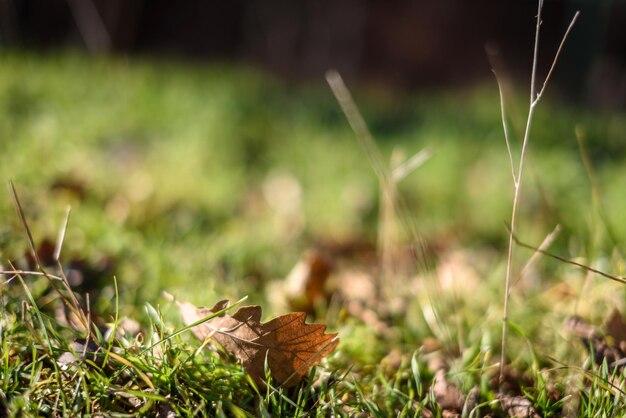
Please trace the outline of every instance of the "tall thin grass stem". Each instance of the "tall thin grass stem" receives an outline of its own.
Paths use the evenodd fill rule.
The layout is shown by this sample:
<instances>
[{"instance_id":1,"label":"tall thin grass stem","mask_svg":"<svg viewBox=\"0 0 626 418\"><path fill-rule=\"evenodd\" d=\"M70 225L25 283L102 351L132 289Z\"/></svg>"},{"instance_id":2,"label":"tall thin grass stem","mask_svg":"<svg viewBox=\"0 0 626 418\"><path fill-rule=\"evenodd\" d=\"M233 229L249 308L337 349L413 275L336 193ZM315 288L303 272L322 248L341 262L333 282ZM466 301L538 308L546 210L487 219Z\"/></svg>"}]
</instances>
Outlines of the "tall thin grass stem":
<instances>
[{"instance_id":1,"label":"tall thin grass stem","mask_svg":"<svg viewBox=\"0 0 626 418\"><path fill-rule=\"evenodd\" d=\"M535 110L545 90L547 84L553 72L565 42L579 15L579 11L575 14L562 39L541 89L537 95L536 90L536 79L538 60L539 39L541 23L541 16L543 1L539 0L537 10L535 35L531 76L530 97L530 103L517 170L512 166L512 170L514 177L514 194L512 207L508 248L503 311L502 320L502 336L499 381L501 385L504 380L504 370L506 359L508 324L509 303L510 297L511 279L513 274L513 249L515 241L514 237L524 169L530 133ZM505 131L505 136L509 135Z\"/></svg>"}]
</instances>

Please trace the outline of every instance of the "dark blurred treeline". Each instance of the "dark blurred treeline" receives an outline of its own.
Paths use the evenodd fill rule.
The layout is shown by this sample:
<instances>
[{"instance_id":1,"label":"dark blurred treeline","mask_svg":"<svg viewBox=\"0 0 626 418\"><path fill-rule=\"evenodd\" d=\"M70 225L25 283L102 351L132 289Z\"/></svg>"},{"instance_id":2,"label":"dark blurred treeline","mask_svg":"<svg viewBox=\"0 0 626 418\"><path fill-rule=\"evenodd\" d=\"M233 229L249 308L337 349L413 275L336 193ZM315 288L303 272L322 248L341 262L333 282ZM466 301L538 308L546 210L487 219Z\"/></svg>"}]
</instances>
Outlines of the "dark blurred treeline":
<instances>
[{"instance_id":1,"label":"dark blurred treeline","mask_svg":"<svg viewBox=\"0 0 626 418\"><path fill-rule=\"evenodd\" d=\"M462 85L491 76L485 45L500 53L494 56L514 79L527 80L530 69L534 21L537 5L535 0L484 0L480 2L461 0L424 1L292 0L235 0L223 1L191 0L177 2L162 0L0 0L0 39L3 47L45 50L68 46L79 46L93 53L143 54L172 56L206 60L239 61L259 66L287 78L319 78L328 68L337 68L345 75L383 83L404 89L411 89L445 85ZM564 51L558 76L562 93L568 98L590 100L598 104L624 106L626 102L626 0L546 0L544 10L542 67L546 69L575 10L581 10L581 16Z\"/></svg>"}]
</instances>

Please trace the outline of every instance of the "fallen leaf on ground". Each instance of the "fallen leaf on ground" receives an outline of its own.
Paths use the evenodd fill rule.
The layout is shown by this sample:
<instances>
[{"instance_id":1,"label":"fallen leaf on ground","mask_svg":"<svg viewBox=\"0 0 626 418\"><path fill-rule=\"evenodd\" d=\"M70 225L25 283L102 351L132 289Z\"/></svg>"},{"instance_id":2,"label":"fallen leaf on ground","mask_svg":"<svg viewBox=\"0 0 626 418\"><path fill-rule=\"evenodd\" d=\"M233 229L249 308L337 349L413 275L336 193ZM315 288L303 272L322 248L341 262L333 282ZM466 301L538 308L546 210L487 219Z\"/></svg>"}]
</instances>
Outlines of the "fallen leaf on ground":
<instances>
[{"instance_id":1,"label":"fallen leaf on ground","mask_svg":"<svg viewBox=\"0 0 626 418\"><path fill-rule=\"evenodd\" d=\"M86 341L83 339L73 341L68 347L72 350L64 352L55 360L62 371L76 371L78 363L87 360L93 362L100 367L104 365L102 358L98 358L95 353L100 351L100 347L94 342L90 340Z\"/></svg>"},{"instance_id":2,"label":"fallen leaf on ground","mask_svg":"<svg viewBox=\"0 0 626 418\"><path fill-rule=\"evenodd\" d=\"M619 346L615 344L614 337L609 338L595 327L586 323L581 317L570 317L566 322L566 329L579 337L584 345L594 357L594 361L596 365L601 365L606 361L610 367L623 367L626 354ZM608 323L618 321L612 316ZM607 328L611 327L607 323Z\"/></svg>"},{"instance_id":3,"label":"fallen leaf on ground","mask_svg":"<svg viewBox=\"0 0 626 418\"><path fill-rule=\"evenodd\" d=\"M464 410L471 411L475 408L478 402L478 395L479 393L477 388L472 389L467 396L453 383L447 379L446 370L447 366L445 360L439 357L433 357L428 367L435 371L432 390L435 399L439 406L443 411L443 416L461 416Z\"/></svg>"},{"instance_id":4,"label":"fallen leaf on ground","mask_svg":"<svg viewBox=\"0 0 626 418\"><path fill-rule=\"evenodd\" d=\"M290 304L293 309L302 310L311 313L319 302L327 299L326 282L333 268L332 262L329 257L316 250L310 250L305 253L287 276L285 283L285 290L286 296Z\"/></svg>"},{"instance_id":5,"label":"fallen leaf on ground","mask_svg":"<svg viewBox=\"0 0 626 418\"><path fill-rule=\"evenodd\" d=\"M616 307L612 312L608 318L605 323L605 327L607 335L613 339L612 343L618 347L622 352L626 352L626 323L620 311Z\"/></svg>"},{"instance_id":6,"label":"fallen leaf on ground","mask_svg":"<svg viewBox=\"0 0 626 418\"><path fill-rule=\"evenodd\" d=\"M435 376L433 386L433 393L437 402L443 410L450 410L458 412L462 410L465 403L465 397L461 391L453 384L449 382L446 378L444 369L440 369Z\"/></svg>"},{"instance_id":7,"label":"fallen leaf on ground","mask_svg":"<svg viewBox=\"0 0 626 418\"><path fill-rule=\"evenodd\" d=\"M265 385L265 364L266 360L272 377L279 385L290 387L298 384L312 366L316 365L336 348L339 341L337 334L325 334L326 325L317 324L305 324L305 313L291 313L277 317L266 323L260 323L262 311L260 306L244 306L232 315L223 313L191 328L197 338L203 341L208 338L214 339L228 352L241 361L244 368L257 384ZM192 304L177 302L185 325L189 325L229 307L227 299L219 302L212 308L197 307Z\"/></svg>"},{"instance_id":8,"label":"fallen leaf on ground","mask_svg":"<svg viewBox=\"0 0 626 418\"><path fill-rule=\"evenodd\" d=\"M524 394L524 388L531 387L535 384L534 379L529 375L509 365L505 365L502 375L495 370L494 371L490 378L490 383L493 388L498 388L498 392L516 396Z\"/></svg>"},{"instance_id":9,"label":"fallen leaf on ground","mask_svg":"<svg viewBox=\"0 0 626 418\"><path fill-rule=\"evenodd\" d=\"M522 396L515 396L503 395L498 397L501 407L506 414L510 417L529 418L539 418L540 416L536 411L533 406L532 402L528 399Z\"/></svg>"}]
</instances>

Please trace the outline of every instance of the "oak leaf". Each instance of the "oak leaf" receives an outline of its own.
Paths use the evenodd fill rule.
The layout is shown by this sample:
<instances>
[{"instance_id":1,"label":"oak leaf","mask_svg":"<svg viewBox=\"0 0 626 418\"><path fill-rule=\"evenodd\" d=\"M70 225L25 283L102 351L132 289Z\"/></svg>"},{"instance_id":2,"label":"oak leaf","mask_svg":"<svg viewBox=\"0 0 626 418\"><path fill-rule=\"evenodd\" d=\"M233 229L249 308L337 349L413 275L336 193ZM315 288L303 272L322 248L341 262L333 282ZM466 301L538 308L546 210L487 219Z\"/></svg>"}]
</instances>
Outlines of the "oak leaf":
<instances>
[{"instance_id":1,"label":"oak leaf","mask_svg":"<svg viewBox=\"0 0 626 418\"><path fill-rule=\"evenodd\" d=\"M306 313L291 313L277 317L266 323L260 323L262 311L260 306L244 306L231 316L224 312L201 323L191 329L197 338L203 341L210 337L216 341L228 352L240 360L244 368L257 384L265 385L265 364L266 360L273 380L282 386L289 387L297 385L312 366L316 365L336 348L339 339L335 333L325 333L326 325L305 323ZM230 305L228 300L219 301L213 308L196 307L192 304L177 302L185 325L190 325L225 309Z\"/></svg>"}]
</instances>

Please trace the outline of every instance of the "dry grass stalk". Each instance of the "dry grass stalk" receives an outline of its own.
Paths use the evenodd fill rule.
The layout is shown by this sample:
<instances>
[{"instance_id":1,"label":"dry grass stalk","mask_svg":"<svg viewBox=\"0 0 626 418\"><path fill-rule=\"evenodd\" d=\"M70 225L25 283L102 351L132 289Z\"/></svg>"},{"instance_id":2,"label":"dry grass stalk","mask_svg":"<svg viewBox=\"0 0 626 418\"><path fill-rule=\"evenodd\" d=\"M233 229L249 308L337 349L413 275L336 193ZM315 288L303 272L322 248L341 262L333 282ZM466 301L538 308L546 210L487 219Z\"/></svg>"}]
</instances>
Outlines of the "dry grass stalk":
<instances>
[{"instance_id":1,"label":"dry grass stalk","mask_svg":"<svg viewBox=\"0 0 626 418\"><path fill-rule=\"evenodd\" d=\"M538 4L531 76L530 97L530 103L519 160L517 167L511 166L514 185L514 193L511 216L505 281L504 304L502 319L502 345L500 363L500 381L502 382L504 375L504 368L506 360L506 350L508 327L508 308L510 296L511 280L513 273L513 250L515 242L514 237L523 176L524 166L535 109L540 101L553 72L564 44L579 15L579 11L575 14L561 41L544 82L538 94L536 88L536 78L538 59L538 51L543 1L539 0ZM511 161L513 161L505 116L503 96L500 91L504 134ZM500 83L497 84L501 88Z\"/></svg>"},{"instance_id":2,"label":"dry grass stalk","mask_svg":"<svg viewBox=\"0 0 626 418\"><path fill-rule=\"evenodd\" d=\"M378 294L383 297L382 282L389 283L395 278L393 255L397 242L396 220L399 220L411 239L414 251L418 261L427 271L429 266L428 257L425 245L420 238L412 218L406 209L404 202L397 192L397 184L425 162L432 155L428 149L424 149L403 162L397 161L392 157L391 166L386 163L366 124L341 76L337 71L332 70L327 72L326 77L328 83L340 106L365 153L379 181L381 190L379 241L380 260L383 272L376 286Z\"/></svg>"}]
</instances>

